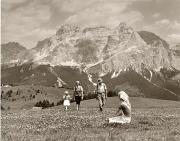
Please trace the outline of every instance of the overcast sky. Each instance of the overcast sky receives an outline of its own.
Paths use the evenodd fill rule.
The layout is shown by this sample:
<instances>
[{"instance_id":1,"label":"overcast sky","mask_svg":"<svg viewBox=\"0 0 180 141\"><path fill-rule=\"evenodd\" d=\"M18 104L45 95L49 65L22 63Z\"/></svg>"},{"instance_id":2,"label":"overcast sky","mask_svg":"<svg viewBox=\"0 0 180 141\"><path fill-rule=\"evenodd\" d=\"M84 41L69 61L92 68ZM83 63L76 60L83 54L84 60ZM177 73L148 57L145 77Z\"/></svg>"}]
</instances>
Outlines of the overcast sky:
<instances>
[{"instance_id":1,"label":"overcast sky","mask_svg":"<svg viewBox=\"0 0 180 141\"><path fill-rule=\"evenodd\" d=\"M2 8L2 23L2 44L10 41L14 41L18 42L28 48L32 48L36 45L37 41L42 40L54 34L60 25L67 23L82 26L103 25L116 26L121 22L125 22L130 25L136 30L145 30L153 32L165 39L171 43L175 43L180 42L180 0L2 0L1 8Z\"/></svg>"}]
</instances>

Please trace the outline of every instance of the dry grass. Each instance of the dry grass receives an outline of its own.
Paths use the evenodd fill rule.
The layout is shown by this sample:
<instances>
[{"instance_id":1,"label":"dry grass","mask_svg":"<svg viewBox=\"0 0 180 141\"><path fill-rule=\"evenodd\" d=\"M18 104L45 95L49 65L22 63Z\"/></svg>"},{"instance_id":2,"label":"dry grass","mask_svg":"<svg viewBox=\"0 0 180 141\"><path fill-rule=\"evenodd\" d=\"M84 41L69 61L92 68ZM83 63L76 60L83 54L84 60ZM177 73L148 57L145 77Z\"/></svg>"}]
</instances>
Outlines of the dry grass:
<instances>
[{"instance_id":1,"label":"dry grass","mask_svg":"<svg viewBox=\"0 0 180 141\"><path fill-rule=\"evenodd\" d=\"M111 117L115 114L118 103L118 99L115 97L108 99L105 110L101 113L97 108L97 101L95 100L84 101L82 104L81 111L76 112L74 102L71 106L71 109L67 112L63 111L63 106L58 106L51 108L38 111L28 110L24 110L18 111L11 113L6 111L2 113L2 140L9 141L9 140L20 141L25 140L29 141L33 140L38 141L53 141L60 140L77 141L75 140L82 141L86 140L91 141L107 141L111 140L116 141L122 140L123 141L150 140L154 141L155 140L159 141L164 140L176 141L180 140L180 103L172 101L158 100L139 98L130 98L133 106L132 113L132 122L126 125L112 124L108 124L106 120L107 118Z\"/></svg>"}]
</instances>

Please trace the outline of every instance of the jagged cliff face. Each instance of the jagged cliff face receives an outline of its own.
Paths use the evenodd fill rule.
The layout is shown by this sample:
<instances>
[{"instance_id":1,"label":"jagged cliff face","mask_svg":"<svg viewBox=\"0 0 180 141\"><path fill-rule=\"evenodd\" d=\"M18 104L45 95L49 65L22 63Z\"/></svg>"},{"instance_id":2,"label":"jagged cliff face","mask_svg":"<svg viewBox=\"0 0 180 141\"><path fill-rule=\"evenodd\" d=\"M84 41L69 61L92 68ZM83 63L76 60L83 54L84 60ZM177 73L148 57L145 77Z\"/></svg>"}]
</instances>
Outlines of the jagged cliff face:
<instances>
[{"instance_id":1,"label":"jagged cliff face","mask_svg":"<svg viewBox=\"0 0 180 141\"><path fill-rule=\"evenodd\" d=\"M139 35L139 34L125 24L121 24L114 30L114 34L109 35L108 38L106 46L104 47L103 54L104 52L103 62L100 63L90 68L89 70L90 74L95 72L100 74L98 75L104 75L108 73L114 71L114 76L119 76L120 72L125 71L129 68L134 68L132 69L141 74L144 69L145 68L151 70L159 71L162 68L171 68L172 62L172 55L167 47L164 47L163 42L160 40L154 40L154 42L153 43L148 45Z\"/></svg>"},{"instance_id":2,"label":"jagged cliff face","mask_svg":"<svg viewBox=\"0 0 180 141\"><path fill-rule=\"evenodd\" d=\"M17 55L16 57L22 64L26 62L31 62L39 64L49 64L52 66L62 65L65 66L74 66L83 67L85 71L91 74L97 74L102 76L110 72L114 72L112 77L118 76L121 72L131 68L140 74L143 74L144 69L148 69L150 74L152 70L153 71L160 71L161 68L166 68L170 69L172 67L180 71L180 57L177 50L170 50L168 44L163 40L157 36L152 33L146 32L145 31L139 32L134 31L133 29L124 23L120 23L118 27L110 28L103 26L87 28L81 28L76 26L68 25L64 25L60 27L56 34L51 37L39 42L35 47L29 50L26 50Z\"/></svg>"},{"instance_id":3,"label":"jagged cliff face","mask_svg":"<svg viewBox=\"0 0 180 141\"><path fill-rule=\"evenodd\" d=\"M176 45L172 48L174 49L171 49L172 57L172 67L173 65L176 69L180 70L180 43Z\"/></svg>"},{"instance_id":4,"label":"jagged cliff face","mask_svg":"<svg viewBox=\"0 0 180 141\"><path fill-rule=\"evenodd\" d=\"M40 63L48 63L52 65L61 65L78 66L81 64L93 64L102 59L103 55L102 53L108 39L108 35L112 32L111 30L105 27L88 28L82 29L78 27L67 25L63 25L65 26L61 26L54 36L38 43L36 47L31 50L33 58L34 61Z\"/></svg>"},{"instance_id":5,"label":"jagged cliff face","mask_svg":"<svg viewBox=\"0 0 180 141\"><path fill-rule=\"evenodd\" d=\"M114 28L110 28L102 26L98 27L88 28L83 29L79 27L69 25L65 25L61 26L54 36L51 37L39 42L36 47L30 50L29 53L31 55L22 55L21 60L26 60L30 59L37 63L42 64L49 64L53 66L57 65L78 66L85 65L88 69L90 73L106 74L107 73L113 71L116 73L123 71L130 67L137 71L137 72L141 72L143 67L147 68L151 70L158 70L163 67L168 68L172 66L179 69L179 64L176 63L177 59L175 54L166 46L165 47L165 42L159 39L155 40L156 39L151 40L150 42L145 39L146 38L142 39L143 34L139 34L130 27L125 24L126 23L121 23L120 25Z\"/></svg>"}]
</instances>

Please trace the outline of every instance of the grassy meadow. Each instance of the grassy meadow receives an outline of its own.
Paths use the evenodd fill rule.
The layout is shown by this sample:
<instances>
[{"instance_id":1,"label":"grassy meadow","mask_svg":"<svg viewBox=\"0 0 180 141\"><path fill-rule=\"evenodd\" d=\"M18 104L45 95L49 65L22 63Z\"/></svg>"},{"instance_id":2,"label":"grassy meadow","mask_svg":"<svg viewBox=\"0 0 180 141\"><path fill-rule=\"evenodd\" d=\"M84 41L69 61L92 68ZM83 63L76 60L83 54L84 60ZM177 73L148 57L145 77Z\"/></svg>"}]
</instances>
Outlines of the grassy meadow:
<instances>
[{"instance_id":1,"label":"grassy meadow","mask_svg":"<svg viewBox=\"0 0 180 141\"><path fill-rule=\"evenodd\" d=\"M68 112L65 112L62 105L53 107L47 109L39 110L28 109L12 111L2 111L1 124L1 131L2 141L11 141L9 140L18 141L73 141L110 141L108 140L117 141L135 141L137 140L144 141L148 140L153 141L180 141L180 102L174 101L162 100L143 98L131 97L130 99L132 106L132 123L124 125L114 124L108 124L107 119L114 116L116 112L119 102L118 97L109 97L106 104L103 112L100 112L98 108L98 101L94 99L90 100L83 101L81 104L81 109L78 113L75 109L75 103L72 103L70 108Z\"/></svg>"}]
</instances>

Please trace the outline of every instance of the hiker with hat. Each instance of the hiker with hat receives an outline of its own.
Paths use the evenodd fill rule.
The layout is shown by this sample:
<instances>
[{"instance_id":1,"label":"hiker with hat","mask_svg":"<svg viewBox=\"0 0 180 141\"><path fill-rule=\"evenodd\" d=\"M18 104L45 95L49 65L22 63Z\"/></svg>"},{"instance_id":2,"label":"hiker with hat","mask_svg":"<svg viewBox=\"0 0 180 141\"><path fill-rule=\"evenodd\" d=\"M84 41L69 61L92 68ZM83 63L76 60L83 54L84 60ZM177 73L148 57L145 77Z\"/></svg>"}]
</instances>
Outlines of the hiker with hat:
<instances>
[{"instance_id":1,"label":"hiker with hat","mask_svg":"<svg viewBox=\"0 0 180 141\"><path fill-rule=\"evenodd\" d=\"M130 123L131 121L131 105L129 101L129 97L124 91L120 91L118 94L118 96L120 101L120 105L116 114L119 116L115 117L109 118L109 123L119 123L123 124L126 123Z\"/></svg>"},{"instance_id":2,"label":"hiker with hat","mask_svg":"<svg viewBox=\"0 0 180 141\"><path fill-rule=\"evenodd\" d=\"M67 111L69 106L70 106L70 100L71 98L68 91L63 92L66 94L63 96L63 101L64 99L63 103L65 110L66 111Z\"/></svg>"},{"instance_id":3,"label":"hiker with hat","mask_svg":"<svg viewBox=\"0 0 180 141\"><path fill-rule=\"evenodd\" d=\"M74 99L76 102L77 111L79 111L80 105L81 100L83 100L83 88L80 83L81 82L77 81L76 82L74 89L74 96L73 94Z\"/></svg>"},{"instance_id":4,"label":"hiker with hat","mask_svg":"<svg viewBox=\"0 0 180 141\"><path fill-rule=\"evenodd\" d=\"M105 101L107 98L107 88L105 82L104 84L102 78L99 78L97 84L95 92L97 96L98 102L99 100L99 107L101 112L103 109L104 104L105 106Z\"/></svg>"}]
</instances>

